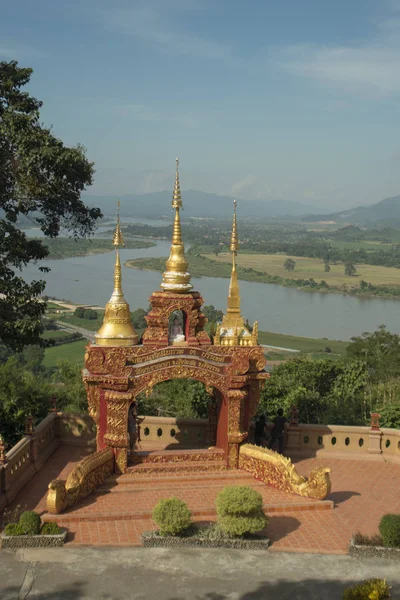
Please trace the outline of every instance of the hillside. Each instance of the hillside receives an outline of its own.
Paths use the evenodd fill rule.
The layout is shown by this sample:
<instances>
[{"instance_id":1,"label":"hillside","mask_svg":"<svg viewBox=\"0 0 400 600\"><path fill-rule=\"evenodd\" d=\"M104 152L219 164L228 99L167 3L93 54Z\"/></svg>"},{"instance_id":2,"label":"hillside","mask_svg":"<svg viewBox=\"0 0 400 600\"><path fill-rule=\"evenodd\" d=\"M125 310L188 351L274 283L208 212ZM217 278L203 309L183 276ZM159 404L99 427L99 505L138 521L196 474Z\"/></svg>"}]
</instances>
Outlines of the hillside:
<instances>
[{"instance_id":1,"label":"hillside","mask_svg":"<svg viewBox=\"0 0 400 600\"><path fill-rule=\"evenodd\" d=\"M184 216L188 217L213 218L218 219L231 217L233 197L217 195L193 190L183 191ZM120 197L121 205L121 214L128 217L159 218L164 215L170 216L171 198L171 191L165 191L138 195L126 195ZM269 201L256 201L242 200L240 204L240 211L243 216L251 218L286 217L298 217L310 213L316 213L319 209L296 202L283 200ZM115 215L115 196L106 196L84 195L84 201L91 205L99 207L105 215Z\"/></svg>"},{"instance_id":2,"label":"hillside","mask_svg":"<svg viewBox=\"0 0 400 600\"><path fill-rule=\"evenodd\" d=\"M351 209L330 214L310 215L304 217L303 221L311 222L326 221L333 221L340 224L349 223L367 227L379 225L389 225L392 227L400 227L400 195L394 197L385 199L375 204L368 206L361 206Z\"/></svg>"}]
</instances>

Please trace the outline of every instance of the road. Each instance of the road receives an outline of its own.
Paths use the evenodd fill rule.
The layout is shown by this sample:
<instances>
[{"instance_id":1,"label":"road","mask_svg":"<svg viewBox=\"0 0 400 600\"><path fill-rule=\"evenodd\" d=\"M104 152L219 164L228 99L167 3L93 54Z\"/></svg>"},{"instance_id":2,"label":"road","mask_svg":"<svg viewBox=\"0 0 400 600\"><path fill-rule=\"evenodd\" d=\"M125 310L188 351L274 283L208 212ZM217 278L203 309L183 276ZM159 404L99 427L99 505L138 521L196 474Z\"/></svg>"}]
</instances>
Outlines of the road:
<instances>
[{"instance_id":1,"label":"road","mask_svg":"<svg viewBox=\"0 0 400 600\"><path fill-rule=\"evenodd\" d=\"M92 342L96 341L95 340L95 332L86 329L61 321L56 321L57 326L65 331L72 332L76 332L80 333L83 337Z\"/></svg>"}]
</instances>

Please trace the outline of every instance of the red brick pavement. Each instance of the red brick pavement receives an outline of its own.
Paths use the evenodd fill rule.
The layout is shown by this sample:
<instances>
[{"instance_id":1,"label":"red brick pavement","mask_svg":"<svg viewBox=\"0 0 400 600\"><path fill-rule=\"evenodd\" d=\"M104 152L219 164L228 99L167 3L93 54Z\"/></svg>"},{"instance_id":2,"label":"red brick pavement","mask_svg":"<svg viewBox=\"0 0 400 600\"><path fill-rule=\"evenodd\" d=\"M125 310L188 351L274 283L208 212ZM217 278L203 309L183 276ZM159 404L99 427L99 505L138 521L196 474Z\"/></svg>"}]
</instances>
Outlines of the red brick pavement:
<instances>
[{"instance_id":1,"label":"red brick pavement","mask_svg":"<svg viewBox=\"0 0 400 600\"><path fill-rule=\"evenodd\" d=\"M272 542L271 550L305 552L345 553L352 533L358 530L366 534L376 534L380 517L387 512L400 512L400 465L377 461L347 460L327 457L298 460L296 466L301 474L308 475L315 466L323 465L331 468L332 492L329 498L335 505L334 509L316 510L322 504L296 496L285 494L254 480L246 473L229 471L195 475L182 473L157 476L153 474L134 478L125 475L106 483L99 492L87 498L75 508L58 517L43 515L45 519L53 519L69 528L69 544L106 545L111 546L140 545L140 533L155 527L150 517L152 507L162 498L174 495L186 501L193 512L196 521L209 521L215 519L214 504L216 495L225 485L234 484L250 485L261 492L270 519L267 532ZM28 484L15 501L41 512L45 511L45 496L48 482L55 477L65 478L72 467L81 457L80 450L60 447L32 482Z\"/></svg>"}]
</instances>

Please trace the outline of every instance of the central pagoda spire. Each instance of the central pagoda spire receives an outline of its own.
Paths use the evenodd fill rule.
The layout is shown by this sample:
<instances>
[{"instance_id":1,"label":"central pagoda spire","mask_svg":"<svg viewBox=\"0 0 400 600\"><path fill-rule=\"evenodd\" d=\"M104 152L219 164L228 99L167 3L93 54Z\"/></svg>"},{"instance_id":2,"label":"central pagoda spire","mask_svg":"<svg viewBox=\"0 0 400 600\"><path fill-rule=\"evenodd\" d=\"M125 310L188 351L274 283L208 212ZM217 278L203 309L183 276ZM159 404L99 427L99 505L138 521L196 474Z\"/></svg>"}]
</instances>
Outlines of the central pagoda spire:
<instances>
[{"instance_id":1,"label":"central pagoda spire","mask_svg":"<svg viewBox=\"0 0 400 600\"><path fill-rule=\"evenodd\" d=\"M160 287L165 291L179 293L185 293L191 290L193 286L190 282L190 275L187 270L188 264L184 255L184 247L181 233L180 210L182 207L182 201L179 176L179 160L177 157L176 162L176 174L172 202L172 207L175 211L175 215L173 227L172 243L169 257L166 263L166 269L163 275L163 280Z\"/></svg>"},{"instance_id":2,"label":"central pagoda spire","mask_svg":"<svg viewBox=\"0 0 400 600\"><path fill-rule=\"evenodd\" d=\"M116 250L116 260L114 268L114 288L110 300L106 305L103 323L99 331L95 334L96 344L103 346L128 346L137 344L139 337L135 330L130 317L130 310L129 305L124 297L122 289L122 273L120 259L119 248L125 246L120 224L120 203L118 199L118 208L117 223L113 238L113 244Z\"/></svg>"},{"instance_id":3,"label":"central pagoda spire","mask_svg":"<svg viewBox=\"0 0 400 600\"><path fill-rule=\"evenodd\" d=\"M236 258L239 247L236 211L237 202L234 199L234 209L230 247L230 251L232 254L232 268L228 296L228 304L227 311L222 320L222 324L218 326L216 334L214 337L214 345L245 346L254 346L258 344L258 325L256 321L251 334L249 330L244 323L244 319L241 313L239 284L236 266Z\"/></svg>"}]
</instances>

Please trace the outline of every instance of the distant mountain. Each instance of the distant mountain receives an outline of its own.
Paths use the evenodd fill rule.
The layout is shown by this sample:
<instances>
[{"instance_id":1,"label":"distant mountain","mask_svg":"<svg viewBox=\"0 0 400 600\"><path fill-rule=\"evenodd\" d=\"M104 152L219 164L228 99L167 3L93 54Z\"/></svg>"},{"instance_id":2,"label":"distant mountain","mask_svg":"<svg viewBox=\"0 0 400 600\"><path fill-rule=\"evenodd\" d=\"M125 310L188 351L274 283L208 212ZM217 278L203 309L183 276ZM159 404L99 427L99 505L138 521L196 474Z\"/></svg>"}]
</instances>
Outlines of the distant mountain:
<instances>
[{"instance_id":1,"label":"distant mountain","mask_svg":"<svg viewBox=\"0 0 400 600\"><path fill-rule=\"evenodd\" d=\"M184 217L215 218L213 219L231 218L233 197L224 196L198 191L190 190L182 192L184 211ZM128 217L159 218L165 215L170 216L172 194L171 191L165 191L138 195L126 195L120 197L121 205L121 214ZM255 218L280 217L295 217L320 212L320 209L295 202L283 200L269 201L257 201L241 200L240 205L240 212L243 217ZM84 199L86 203L100 208L104 215L115 215L115 196L104 196L86 195Z\"/></svg>"},{"instance_id":2,"label":"distant mountain","mask_svg":"<svg viewBox=\"0 0 400 600\"><path fill-rule=\"evenodd\" d=\"M400 227L400 195L394 197L385 199L375 204L368 206L362 206L351 209L329 214L309 215L303 218L303 221L313 222L324 221L330 221L341 224L345 223L367 227L389 225L393 227Z\"/></svg>"}]
</instances>

